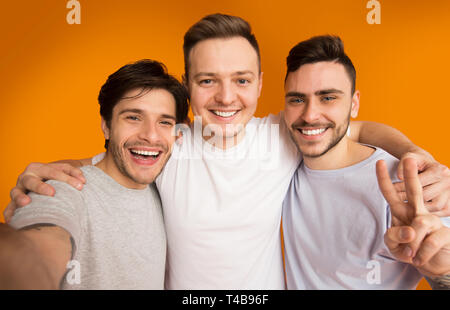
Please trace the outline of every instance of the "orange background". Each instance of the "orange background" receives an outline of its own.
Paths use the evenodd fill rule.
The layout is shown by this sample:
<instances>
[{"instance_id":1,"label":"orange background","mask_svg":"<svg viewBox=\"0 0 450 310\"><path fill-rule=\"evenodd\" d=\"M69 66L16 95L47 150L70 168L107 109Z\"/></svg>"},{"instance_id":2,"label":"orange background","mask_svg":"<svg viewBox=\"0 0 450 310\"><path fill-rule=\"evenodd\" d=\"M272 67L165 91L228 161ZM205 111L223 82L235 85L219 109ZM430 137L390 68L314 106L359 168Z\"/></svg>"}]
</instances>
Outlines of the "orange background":
<instances>
[{"instance_id":1,"label":"orange background","mask_svg":"<svg viewBox=\"0 0 450 310\"><path fill-rule=\"evenodd\" d=\"M0 101L1 109L0 138L2 145L0 159L2 163L0 183L0 212L8 204L10 191L18 175L30 161L45 162L68 158L82 158L89 157L103 150L97 94L106 77L126 63L145 58L160 60L168 66L170 72L180 78L183 70L182 38L188 27L205 15L218 12L239 15L250 22L260 44L264 77L263 90L256 116L279 112L283 107L283 80L285 72L285 56L294 44L311 36L328 33L340 35L357 69L357 87L361 92L360 120L371 120L386 123L402 131L417 144L429 151L443 164L450 166L448 139L448 120L450 105L446 91L450 69L450 0L423 1L419 0L381 0L381 25L370 25L366 23L367 0L326 1L322 0L303 1L299 0L256 1L229 0L222 4L214 1L157 1L81 0L81 25L69 25L66 21L66 0L42 0L38 1L4 1L0 10ZM419 288L428 288L424 283Z\"/></svg>"}]
</instances>

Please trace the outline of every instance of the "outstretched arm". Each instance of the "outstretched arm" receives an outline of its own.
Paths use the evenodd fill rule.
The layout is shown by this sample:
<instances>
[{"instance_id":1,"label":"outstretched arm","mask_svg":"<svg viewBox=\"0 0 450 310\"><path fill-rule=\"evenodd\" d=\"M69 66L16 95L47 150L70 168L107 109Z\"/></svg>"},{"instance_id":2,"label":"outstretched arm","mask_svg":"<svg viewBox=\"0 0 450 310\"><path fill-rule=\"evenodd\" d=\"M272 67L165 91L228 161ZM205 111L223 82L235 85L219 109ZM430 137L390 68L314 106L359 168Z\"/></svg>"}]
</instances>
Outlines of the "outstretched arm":
<instances>
[{"instance_id":1,"label":"outstretched arm","mask_svg":"<svg viewBox=\"0 0 450 310\"><path fill-rule=\"evenodd\" d=\"M60 227L52 225L36 225L30 226L21 230L16 230L5 224L0 223L0 290L5 289L58 289L66 270L66 264L71 259L72 251L72 245L69 233Z\"/></svg>"}]
</instances>

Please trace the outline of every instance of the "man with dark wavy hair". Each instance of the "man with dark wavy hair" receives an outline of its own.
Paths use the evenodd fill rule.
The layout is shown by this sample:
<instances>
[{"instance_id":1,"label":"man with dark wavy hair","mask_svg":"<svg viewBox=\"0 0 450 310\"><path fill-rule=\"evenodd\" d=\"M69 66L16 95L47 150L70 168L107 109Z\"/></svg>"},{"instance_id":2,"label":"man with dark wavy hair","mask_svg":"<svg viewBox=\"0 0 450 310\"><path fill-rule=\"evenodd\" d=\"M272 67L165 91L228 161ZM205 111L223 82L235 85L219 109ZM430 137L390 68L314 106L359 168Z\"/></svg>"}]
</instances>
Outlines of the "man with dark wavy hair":
<instances>
[{"instance_id":1,"label":"man with dark wavy hair","mask_svg":"<svg viewBox=\"0 0 450 310\"><path fill-rule=\"evenodd\" d=\"M262 118L254 117L262 87L262 78L260 52L256 39L248 22L239 17L223 14L213 14L204 17L189 28L184 37L185 83L189 93L190 102L195 119L183 136L183 143L174 147L174 152L156 182L162 200L168 243L166 289L283 289L285 285L281 247L280 228L282 204L291 179L302 157L289 137L289 132L283 121L283 112ZM399 157L410 152L416 153L430 168L438 165L430 155L413 144L401 133L385 125L367 122L351 122L351 139L382 147ZM66 182L79 182L63 173L56 173L57 167L48 164L30 166L19 179L17 187L12 191L13 200L20 205L28 204L29 200L24 193L25 189L43 193L54 193L51 188L42 186L41 178L52 178L50 171ZM79 175L71 168L66 168L74 175ZM426 174L437 174L432 168ZM84 164L92 163L90 158Z\"/></svg>"},{"instance_id":2,"label":"man with dark wavy hair","mask_svg":"<svg viewBox=\"0 0 450 310\"><path fill-rule=\"evenodd\" d=\"M186 120L188 110L187 95L184 87L173 77L168 74L164 65L155 61L143 60L122 67L110 76L101 89L98 100L107 150L104 158L95 165L81 167L86 182L81 192L61 181L48 181L57 191L53 197L31 194L32 203L16 212L10 223L11 227L0 223L0 289L45 289L49 288L78 289L163 289L166 257L166 237L159 195L153 183L170 156L175 138L173 133L176 123ZM65 277L69 261L74 269Z\"/></svg>"}]
</instances>

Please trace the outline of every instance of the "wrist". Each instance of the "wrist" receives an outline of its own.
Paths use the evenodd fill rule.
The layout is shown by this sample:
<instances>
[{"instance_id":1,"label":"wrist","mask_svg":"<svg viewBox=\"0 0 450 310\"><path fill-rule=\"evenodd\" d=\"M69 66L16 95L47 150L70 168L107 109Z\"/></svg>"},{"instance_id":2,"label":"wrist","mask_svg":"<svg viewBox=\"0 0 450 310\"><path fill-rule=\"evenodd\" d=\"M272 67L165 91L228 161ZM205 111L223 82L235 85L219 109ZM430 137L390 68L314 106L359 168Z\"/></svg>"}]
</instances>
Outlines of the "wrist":
<instances>
[{"instance_id":1,"label":"wrist","mask_svg":"<svg viewBox=\"0 0 450 310\"><path fill-rule=\"evenodd\" d=\"M421 159L428 162L434 162L436 161L432 155L428 152L421 148L417 146L414 145L410 147L406 150L406 152L401 156L403 160L403 158L412 157L416 159Z\"/></svg>"},{"instance_id":2,"label":"wrist","mask_svg":"<svg viewBox=\"0 0 450 310\"><path fill-rule=\"evenodd\" d=\"M426 277L426 279L429 283L433 290L449 290L450 288L450 274L446 274L448 275L436 276L430 277Z\"/></svg>"}]
</instances>

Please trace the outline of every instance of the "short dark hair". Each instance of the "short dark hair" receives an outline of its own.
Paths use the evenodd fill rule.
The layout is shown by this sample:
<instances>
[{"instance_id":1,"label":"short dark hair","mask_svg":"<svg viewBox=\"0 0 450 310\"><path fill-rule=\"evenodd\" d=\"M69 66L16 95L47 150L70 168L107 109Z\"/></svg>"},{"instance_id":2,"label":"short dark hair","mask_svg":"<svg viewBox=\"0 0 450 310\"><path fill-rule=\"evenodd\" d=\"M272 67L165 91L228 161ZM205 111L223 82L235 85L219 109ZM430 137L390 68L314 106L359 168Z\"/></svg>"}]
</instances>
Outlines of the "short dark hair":
<instances>
[{"instance_id":1,"label":"short dark hair","mask_svg":"<svg viewBox=\"0 0 450 310\"><path fill-rule=\"evenodd\" d=\"M337 36L327 35L316 36L299 43L291 49L287 58L287 71L285 79L286 80L289 73L293 72L299 69L302 65L326 61L336 62L342 64L347 72L352 85L352 94L354 93L356 81L356 71L352 62L345 52L344 49L344 45L341 39Z\"/></svg>"},{"instance_id":2,"label":"short dark hair","mask_svg":"<svg viewBox=\"0 0 450 310\"><path fill-rule=\"evenodd\" d=\"M207 15L189 28L184 37L183 52L184 50L185 76L186 81L188 80L189 64L189 56L190 52L195 45L200 42L208 39L242 37L246 39L255 50L257 54L259 70L261 66L261 57L258 43L252 31L250 24L240 17L217 13L215 14Z\"/></svg>"},{"instance_id":3,"label":"short dark hair","mask_svg":"<svg viewBox=\"0 0 450 310\"><path fill-rule=\"evenodd\" d=\"M187 118L189 107L187 90L176 78L168 74L167 69L165 65L157 61L144 59L124 66L109 76L105 83L101 88L98 98L100 106L100 113L109 129L113 113L114 106L122 99L124 99L125 94L130 91L136 89L143 89L136 97L140 96L152 89L163 89L172 94L175 100L176 108L176 119L177 123L184 122ZM107 149L109 140L105 140L105 148Z\"/></svg>"}]
</instances>

